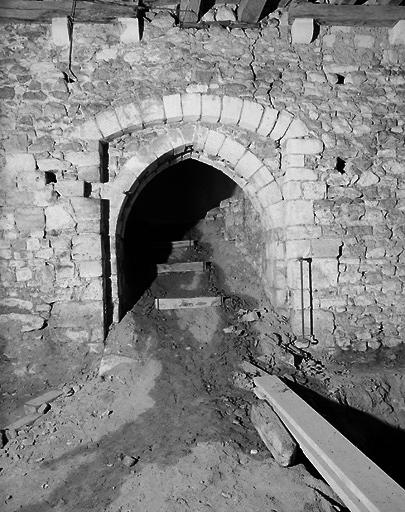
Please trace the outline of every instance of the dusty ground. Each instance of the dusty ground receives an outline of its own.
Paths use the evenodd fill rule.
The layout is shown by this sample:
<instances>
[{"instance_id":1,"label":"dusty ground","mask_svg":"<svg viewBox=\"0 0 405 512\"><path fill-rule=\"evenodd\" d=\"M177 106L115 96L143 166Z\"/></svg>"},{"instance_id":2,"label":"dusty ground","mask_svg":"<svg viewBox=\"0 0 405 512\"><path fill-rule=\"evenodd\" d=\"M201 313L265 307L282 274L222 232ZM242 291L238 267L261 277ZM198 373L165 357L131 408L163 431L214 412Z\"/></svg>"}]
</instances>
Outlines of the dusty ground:
<instances>
[{"instance_id":1,"label":"dusty ground","mask_svg":"<svg viewBox=\"0 0 405 512\"><path fill-rule=\"evenodd\" d=\"M399 475L395 454L403 438L401 429L404 388L402 376L403 355L399 351L381 352L374 368L367 355L347 356L317 362L304 355L296 358L296 368L279 358L281 348L290 346L291 336L283 320L273 313L253 270L231 243L223 240L219 224L207 222L199 226L200 250L183 255L182 259L210 258L216 266L204 276L185 275L160 279L121 323L113 328L107 341L107 353L119 353L133 358L133 364L115 368L102 379L90 371L83 372L74 394L62 397L52 404L51 410L27 430L10 441L0 453L0 504L4 512L89 511L128 512L262 510L282 512L299 512L343 510L334 494L302 457L293 468L280 468L269 455L250 422L249 409L255 399L253 393L234 384L245 382L239 366L242 360L254 361L277 374L288 376L301 394L333 421L365 450L377 440L381 450L370 454L394 476ZM224 307L160 313L154 309L153 296L175 296L182 292L192 295L224 295ZM263 335L274 339L275 357L261 358L258 343ZM240 322L240 310L261 309L261 320L249 323ZM222 329L234 325L237 330L227 334ZM386 418L390 423L382 422L378 417Z\"/></svg>"}]
</instances>

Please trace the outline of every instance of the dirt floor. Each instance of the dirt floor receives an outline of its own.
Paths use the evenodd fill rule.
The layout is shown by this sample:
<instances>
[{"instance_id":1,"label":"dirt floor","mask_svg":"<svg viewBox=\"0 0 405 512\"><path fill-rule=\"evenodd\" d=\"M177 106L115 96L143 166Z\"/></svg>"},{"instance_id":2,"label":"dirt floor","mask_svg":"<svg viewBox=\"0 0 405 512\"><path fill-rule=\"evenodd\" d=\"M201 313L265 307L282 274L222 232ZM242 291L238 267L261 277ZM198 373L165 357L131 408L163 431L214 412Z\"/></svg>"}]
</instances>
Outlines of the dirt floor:
<instances>
[{"instance_id":1,"label":"dirt floor","mask_svg":"<svg viewBox=\"0 0 405 512\"><path fill-rule=\"evenodd\" d=\"M255 362L270 371L288 378L294 388L387 470L400 482L400 472L393 456L403 438L404 385L402 352L393 350L376 356L363 355L330 357L317 361L294 347L286 322L272 311L253 269L231 242L224 240L220 222L202 222L194 233L201 242L196 249L180 255L180 261L207 259L216 263L203 275L184 274L159 278L120 323L112 328L106 343L105 359L115 354L131 358L132 362L114 367L102 377L97 375L98 366L83 372L39 420L6 444L0 452L0 508L6 512L86 511L131 512L229 511L326 512L346 509L302 455L293 468L281 468L271 457L258 436L249 418L250 407L256 399L240 366L243 361ZM156 311L153 297L178 296L183 293L190 296L219 294L224 297L223 307L190 310ZM264 339L274 339L274 350L263 354L260 349ZM259 311L258 321L243 321L244 312ZM380 450L370 450L377 438Z\"/></svg>"}]
</instances>

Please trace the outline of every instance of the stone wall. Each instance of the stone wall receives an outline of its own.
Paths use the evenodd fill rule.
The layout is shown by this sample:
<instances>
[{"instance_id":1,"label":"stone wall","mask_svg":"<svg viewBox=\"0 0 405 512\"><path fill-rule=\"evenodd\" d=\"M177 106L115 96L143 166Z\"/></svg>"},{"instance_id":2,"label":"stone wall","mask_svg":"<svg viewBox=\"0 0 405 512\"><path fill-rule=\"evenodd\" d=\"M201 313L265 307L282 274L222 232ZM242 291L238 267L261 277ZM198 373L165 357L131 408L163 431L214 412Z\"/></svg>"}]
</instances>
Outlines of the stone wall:
<instances>
[{"instance_id":1,"label":"stone wall","mask_svg":"<svg viewBox=\"0 0 405 512\"><path fill-rule=\"evenodd\" d=\"M111 299L117 303L115 245L128 190L134 198L140 187L191 146L191 155L219 168L240 184L258 213L267 251L261 274L274 305L290 316L293 327L300 325L298 257L312 257L315 334L321 348L337 346L359 350L401 343L404 327L404 163L405 159L403 119L404 78L400 66L404 56L404 47L390 45L387 29L323 27L312 44L291 44L287 18L273 13L258 31L212 27L208 30L180 30L167 13L152 13L141 43L126 21L102 25L75 24L72 69L79 80L73 82L68 69L68 48L56 25L4 25L1 52L2 71L0 84L1 114L1 278L2 292L0 320L5 343L26 342L45 328L60 342L89 344L89 350L98 350L103 341L106 300L111 280ZM113 147L124 132L136 133L131 164L118 160Z\"/></svg>"}]
</instances>

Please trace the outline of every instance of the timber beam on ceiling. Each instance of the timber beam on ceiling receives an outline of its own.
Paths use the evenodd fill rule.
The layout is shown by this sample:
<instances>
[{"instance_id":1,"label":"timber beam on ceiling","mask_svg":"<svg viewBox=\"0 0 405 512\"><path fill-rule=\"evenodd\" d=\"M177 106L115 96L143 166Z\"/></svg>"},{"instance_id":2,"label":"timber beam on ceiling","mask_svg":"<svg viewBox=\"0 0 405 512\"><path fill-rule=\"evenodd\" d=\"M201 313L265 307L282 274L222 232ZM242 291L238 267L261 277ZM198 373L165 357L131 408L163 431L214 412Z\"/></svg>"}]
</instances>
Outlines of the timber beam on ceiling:
<instances>
[{"instance_id":1,"label":"timber beam on ceiling","mask_svg":"<svg viewBox=\"0 0 405 512\"><path fill-rule=\"evenodd\" d=\"M185 28L205 28L213 24L230 27L253 28L258 27L259 20L267 10L269 5L269 0L233 0L233 4L238 4L238 21L200 22L200 17L211 7L215 4L224 4L226 0L177 0L155 0L148 5L148 0L141 4L115 0L77 0L74 17L76 22L93 23L107 23L112 22L119 18L135 18L149 10L159 10L163 9L178 13L180 25ZM274 2L274 7L287 8L291 24L295 19L304 18L310 18L322 25L340 25L393 26L399 21L405 19L405 6L399 6L405 0L377 0L380 5L354 5L355 0L334 0L335 4L316 4L298 0L281 0ZM53 18L66 17L71 15L72 7L72 1L42 0L0 0L0 23L24 22L39 23L50 23Z\"/></svg>"},{"instance_id":2,"label":"timber beam on ceiling","mask_svg":"<svg viewBox=\"0 0 405 512\"><path fill-rule=\"evenodd\" d=\"M319 25L336 25L359 26L386 26L391 27L401 20L405 19L405 7L393 5L357 5L343 4L339 5L325 4L315 4L307 2L293 5L288 9L290 22L300 18L309 18L314 19Z\"/></svg>"}]
</instances>

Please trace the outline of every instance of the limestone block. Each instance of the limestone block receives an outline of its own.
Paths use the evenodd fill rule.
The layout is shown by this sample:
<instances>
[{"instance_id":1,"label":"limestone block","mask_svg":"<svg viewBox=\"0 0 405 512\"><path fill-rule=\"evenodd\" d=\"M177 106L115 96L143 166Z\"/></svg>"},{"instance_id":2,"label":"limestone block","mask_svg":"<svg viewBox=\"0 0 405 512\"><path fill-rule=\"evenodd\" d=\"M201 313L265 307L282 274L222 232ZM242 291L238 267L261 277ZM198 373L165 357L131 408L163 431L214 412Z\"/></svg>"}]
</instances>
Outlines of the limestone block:
<instances>
[{"instance_id":1,"label":"limestone block","mask_svg":"<svg viewBox=\"0 0 405 512\"><path fill-rule=\"evenodd\" d=\"M101 178L100 173L100 166L98 165L93 165L91 166L87 166L79 167L78 170L78 176L79 180L85 181L91 183L91 182L95 183L100 182Z\"/></svg>"},{"instance_id":2,"label":"limestone block","mask_svg":"<svg viewBox=\"0 0 405 512\"><path fill-rule=\"evenodd\" d=\"M271 205L280 202L282 198L279 186L276 181L273 180L260 190L257 194L258 198L262 204L264 208L266 208Z\"/></svg>"},{"instance_id":3,"label":"limestone block","mask_svg":"<svg viewBox=\"0 0 405 512\"><path fill-rule=\"evenodd\" d=\"M263 114L264 109L262 105L248 100L244 100L240 119L238 125L242 128L251 131L256 131L260 124Z\"/></svg>"},{"instance_id":4,"label":"limestone block","mask_svg":"<svg viewBox=\"0 0 405 512\"><path fill-rule=\"evenodd\" d=\"M183 114L182 107L181 98L180 94L172 94L174 95L163 96L163 104L164 108L165 116L168 122L180 122L183 118Z\"/></svg>"},{"instance_id":5,"label":"limestone block","mask_svg":"<svg viewBox=\"0 0 405 512\"><path fill-rule=\"evenodd\" d=\"M155 124L163 124L166 120L163 104L163 101L159 98L154 97L143 100L140 106L142 115L143 123L146 126L151 126Z\"/></svg>"},{"instance_id":6,"label":"limestone block","mask_svg":"<svg viewBox=\"0 0 405 512\"><path fill-rule=\"evenodd\" d=\"M101 259L101 240L100 235L94 234L83 234L72 237L72 258L75 260L90 260Z\"/></svg>"},{"instance_id":7,"label":"limestone block","mask_svg":"<svg viewBox=\"0 0 405 512\"><path fill-rule=\"evenodd\" d=\"M36 162L34 157L32 154L24 153L11 153L6 155L6 163L5 170L17 173L22 172L30 172L36 170Z\"/></svg>"},{"instance_id":8,"label":"limestone block","mask_svg":"<svg viewBox=\"0 0 405 512\"><path fill-rule=\"evenodd\" d=\"M205 145L206 140L210 131L207 127L199 125L198 125L195 131L193 138L193 146L194 150L198 151L202 151Z\"/></svg>"},{"instance_id":9,"label":"limestone block","mask_svg":"<svg viewBox=\"0 0 405 512\"><path fill-rule=\"evenodd\" d=\"M137 18L118 18L118 21L121 25L120 42L124 44L130 44L139 43L139 26Z\"/></svg>"},{"instance_id":10,"label":"limestone block","mask_svg":"<svg viewBox=\"0 0 405 512\"><path fill-rule=\"evenodd\" d=\"M77 198L75 197L70 200L72 206L77 220L85 218L90 219L100 219L100 201L96 199L88 198Z\"/></svg>"},{"instance_id":11,"label":"limestone block","mask_svg":"<svg viewBox=\"0 0 405 512\"><path fill-rule=\"evenodd\" d=\"M323 336L327 337L327 335L333 333L335 326L334 315L332 312L319 309L314 309L313 313L314 327L314 331L316 338L321 342L319 343L323 345L327 344L322 339Z\"/></svg>"},{"instance_id":12,"label":"limestone block","mask_svg":"<svg viewBox=\"0 0 405 512\"><path fill-rule=\"evenodd\" d=\"M78 126L78 128L73 131L72 136L75 137L86 140L98 140L102 138L102 134L95 120L96 119L91 119Z\"/></svg>"},{"instance_id":13,"label":"limestone block","mask_svg":"<svg viewBox=\"0 0 405 512\"><path fill-rule=\"evenodd\" d=\"M271 132L277 120L279 113L279 111L275 109L269 107L265 107L261 121L257 131L258 134L266 138Z\"/></svg>"},{"instance_id":14,"label":"limestone block","mask_svg":"<svg viewBox=\"0 0 405 512\"><path fill-rule=\"evenodd\" d=\"M315 27L313 18L301 18L299 19L295 19L291 27L291 39L293 44L308 44L313 40Z\"/></svg>"},{"instance_id":15,"label":"limestone block","mask_svg":"<svg viewBox=\"0 0 405 512\"><path fill-rule=\"evenodd\" d=\"M205 95L205 94L201 96L202 101L202 105L201 120L208 123L218 123L221 113L222 103L222 99L220 96L212 95Z\"/></svg>"},{"instance_id":16,"label":"limestone block","mask_svg":"<svg viewBox=\"0 0 405 512\"><path fill-rule=\"evenodd\" d=\"M305 124L299 119L294 119L288 128L282 140L286 140L292 138L297 138L304 137L308 134L308 130Z\"/></svg>"},{"instance_id":17,"label":"limestone block","mask_svg":"<svg viewBox=\"0 0 405 512\"><path fill-rule=\"evenodd\" d=\"M201 116L201 94L194 93L196 94L182 94L181 98L183 117L184 122L191 122L199 120Z\"/></svg>"},{"instance_id":18,"label":"limestone block","mask_svg":"<svg viewBox=\"0 0 405 512\"><path fill-rule=\"evenodd\" d=\"M79 152L69 151L65 153L65 160L76 166L80 167L97 165L98 167L100 164L100 155L98 151L85 151Z\"/></svg>"},{"instance_id":19,"label":"limestone block","mask_svg":"<svg viewBox=\"0 0 405 512\"><path fill-rule=\"evenodd\" d=\"M301 286L301 282L300 265L299 261L296 259L291 259L287 261L286 267L287 279L287 283L288 287L292 290L300 290ZM307 291L308 289L308 278L307 274L304 274L304 286ZM305 253L305 247L303 247L303 253ZM304 265L304 273L307 269Z\"/></svg>"},{"instance_id":20,"label":"limestone block","mask_svg":"<svg viewBox=\"0 0 405 512\"><path fill-rule=\"evenodd\" d=\"M15 228L15 218L13 213L9 212L1 211L0 222L0 229L5 231L10 230L14 230Z\"/></svg>"},{"instance_id":21,"label":"limestone block","mask_svg":"<svg viewBox=\"0 0 405 512\"><path fill-rule=\"evenodd\" d=\"M204 152L210 155L212 155L216 156L225 140L225 135L222 134L218 132L210 130L207 137L204 148Z\"/></svg>"},{"instance_id":22,"label":"limestone block","mask_svg":"<svg viewBox=\"0 0 405 512\"><path fill-rule=\"evenodd\" d=\"M283 196L285 200L292 200L301 198L302 196L301 182L297 181L290 181L283 184Z\"/></svg>"},{"instance_id":23,"label":"limestone block","mask_svg":"<svg viewBox=\"0 0 405 512\"><path fill-rule=\"evenodd\" d=\"M16 278L17 282L21 282L28 281L32 279L32 272L28 267L24 267L17 270L16 271Z\"/></svg>"},{"instance_id":24,"label":"limestone block","mask_svg":"<svg viewBox=\"0 0 405 512\"><path fill-rule=\"evenodd\" d=\"M51 327L67 328L65 327L78 328L88 328L97 325L102 325L103 317L103 305L102 301L77 302L71 301L66 302L55 302L52 311L49 323Z\"/></svg>"},{"instance_id":25,"label":"limestone block","mask_svg":"<svg viewBox=\"0 0 405 512\"><path fill-rule=\"evenodd\" d=\"M76 222L63 206L59 205L53 205L45 208L45 227L47 232L71 229L75 227Z\"/></svg>"},{"instance_id":26,"label":"limestone block","mask_svg":"<svg viewBox=\"0 0 405 512\"><path fill-rule=\"evenodd\" d=\"M303 181L301 185L304 199L324 199L326 196L326 183L319 181Z\"/></svg>"},{"instance_id":27,"label":"limestone block","mask_svg":"<svg viewBox=\"0 0 405 512\"><path fill-rule=\"evenodd\" d=\"M309 181L316 181L317 177L316 172L311 169L306 168L302 167L298 168L294 167L288 167L286 171L284 178L284 183L291 181L302 181L300 182Z\"/></svg>"},{"instance_id":28,"label":"limestone block","mask_svg":"<svg viewBox=\"0 0 405 512\"><path fill-rule=\"evenodd\" d=\"M321 239L315 239L311 240L311 253L314 258L338 258L342 241L339 239L329 239L323 238Z\"/></svg>"},{"instance_id":29,"label":"limestone block","mask_svg":"<svg viewBox=\"0 0 405 512\"><path fill-rule=\"evenodd\" d=\"M246 151L245 147L229 137L227 137L222 145L218 154L219 157L229 162L234 166L235 166Z\"/></svg>"},{"instance_id":30,"label":"limestone block","mask_svg":"<svg viewBox=\"0 0 405 512\"><path fill-rule=\"evenodd\" d=\"M244 178L248 180L251 176L263 166L263 164L254 154L247 150L246 152L239 161L235 167L235 171Z\"/></svg>"},{"instance_id":31,"label":"limestone block","mask_svg":"<svg viewBox=\"0 0 405 512\"><path fill-rule=\"evenodd\" d=\"M292 201L286 201L286 211L285 222L286 226L289 226L303 224L314 224L314 218L313 205L312 201L304 200L294 200Z\"/></svg>"},{"instance_id":32,"label":"limestone block","mask_svg":"<svg viewBox=\"0 0 405 512\"><path fill-rule=\"evenodd\" d=\"M15 221L17 229L22 233L30 233L44 230L45 224L44 212L43 208L38 207L29 208L19 209L15 212Z\"/></svg>"},{"instance_id":33,"label":"limestone block","mask_svg":"<svg viewBox=\"0 0 405 512\"><path fill-rule=\"evenodd\" d=\"M71 163L64 160L53 158L47 158L43 159L37 159L37 165L40 171L46 172L51 171L57 173L68 169L71 167Z\"/></svg>"},{"instance_id":34,"label":"limestone block","mask_svg":"<svg viewBox=\"0 0 405 512\"><path fill-rule=\"evenodd\" d=\"M291 124L294 118L290 113L285 111L281 111L278 117L274 127L269 136L272 140L277 141L281 139L285 135L287 130Z\"/></svg>"},{"instance_id":35,"label":"limestone block","mask_svg":"<svg viewBox=\"0 0 405 512\"><path fill-rule=\"evenodd\" d=\"M31 314L13 313L0 315L0 325L4 334L4 330L17 330L17 332L29 332L35 330L41 329L44 324L44 319L38 315Z\"/></svg>"},{"instance_id":36,"label":"limestone block","mask_svg":"<svg viewBox=\"0 0 405 512\"><path fill-rule=\"evenodd\" d=\"M170 139L166 134L157 137L150 143L148 148L150 152L154 154L157 159L162 157L164 155L168 156L174 154L173 147Z\"/></svg>"},{"instance_id":37,"label":"limestone block","mask_svg":"<svg viewBox=\"0 0 405 512\"><path fill-rule=\"evenodd\" d=\"M391 45L405 45L405 20L400 20L393 27L389 29L389 41Z\"/></svg>"},{"instance_id":38,"label":"limestone block","mask_svg":"<svg viewBox=\"0 0 405 512\"><path fill-rule=\"evenodd\" d=\"M312 264L313 289L317 290L321 289L325 289L337 286L338 268L338 263L337 258L314 258Z\"/></svg>"},{"instance_id":39,"label":"limestone block","mask_svg":"<svg viewBox=\"0 0 405 512\"><path fill-rule=\"evenodd\" d=\"M22 299L14 298L9 297L11 298L4 298L0 299L0 306L6 308L10 308L14 309L14 308L22 310L28 310L28 311L33 309L33 303L30 301Z\"/></svg>"},{"instance_id":40,"label":"limestone block","mask_svg":"<svg viewBox=\"0 0 405 512\"><path fill-rule=\"evenodd\" d=\"M321 153L323 149L323 144L321 140L317 139L289 139L286 143L286 154L301 154L305 155L316 154Z\"/></svg>"},{"instance_id":41,"label":"limestone block","mask_svg":"<svg viewBox=\"0 0 405 512\"><path fill-rule=\"evenodd\" d=\"M98 277L102 276L102 266L101 261L80 261L77 263L80 277L87 278L91 278Z\"/></svg>"},{"instance_id":42,"label":"limestone block","mask_svg":"<svg viewBox=\"0 0 405 512\"><path fill-rule=\"evenodd\" d=\"M88 301L103 300L103 290L102 279L93 279L88 282L82 287L80 297L81 300Z\"/></svg>"},{"instance_id":43,"label":"limestone block","mask_svg":"<svg viewBox=\"0 0 405 512\"><path fill-rule=\"evenodd\" d=\"M298 154L283 154L282 157L282 168L286 169L288 167L305 167L305 159L304 155Z\"/></svg>"},{"instance_id":44,"label":"limestone block","mask_svg":"<svg viewBox=\"0 0 405 512\"><path fill-rule=\"evenodd\" d=\"M362 187L366 187L371 186L377 184L380 180L379 176L378 176L374 173L371 171L364 171L361 175L359 179L356 184L357 185Z\"/></svg>"},{"instance_id":45,"label":"limestone block","mask_svg":"<svg viewBox=\"0 0 405 512\"><path fill-rule=\"evenodd\" d=\"M68 47L70 43L69 33L68 28L68 21L67 17L61 17L57 18L52 18L51 31L51 35L53 44L60 47Z\"/></svg>"},{"instance_id":46,"label":"limestone block","mask_svg":"<svg viewBox=\"0 0 405 512\"><path fill-rule=\"evenodd\" d=\"M287 259L291 259L306 258L310 256L311 252L311 245L310 240L306 239L307 240L286 240L286 255Z\"/></svg>"},{"instance_id":47,"label":"limestone block","mask_svg":"<svg viewBox=\"0 0 405 512\"><path fill-rule=\"evenodd\" d=\"M141 112L137 105L133 103L127 103L129 104L119 105L115 107L116 116L119 124L123 131L127 132L135 129L142 128L143 124Z\"/></svg>"},{"instance_id":48,"label":"limestone block","mask_svg":"<svg viewBox=\"0 0 405 512\"><path fill-rule=\"evenodd\" d=\"M257 191L261 189L271 182L271 181L275 181L272 175L267 168L262 165L249 179L249 184L253 185L255 190Z\"/></svg>"},{"instance_id":49,"label":"limestone block","mask_svg":"<svg viewBox=\"0 0 405 512\"><path fill-rule=\"evenodd\" d=\"M104 139L110 139L122 134L122 129L119 123L115 110L109 109L111 110L106 110L99 113L95 116L96 123Z\"/></svg>"},{"instance_id":50,"label":"limestone block","mask_svg":"<svg viewBox=\"0 0 405 512\"><path fill-rule=\"evenodd\" d=\"M58 181L54 186L55 191L62 197L84 197L84 182L78 180L72 181L74 180L66 180L64 181Z\"/></svg>"},{"instance_id":51,"label":"limestone block","mask_svg":"<svg viewBox=\"0 0 405 512\"><path fill-rule=\"evenodd\" d=\"M298 452L298 446L296 442L292 437L273 409L266 402L262 402L252 406L251 413L251 419L262 440L274 458L281 466L286 467L291 465L294 461Z\"/></svg>"},{"instance_id":52,"label":"limestone block","mask_svg":"<svg viewBox=\"0 0 405 512\"><path fill-rule=\"evenodd\" d=\"M266 213L268 213L270 222L270 228L274 228L283 227L285 222L285 204L286 203L282 202L270 205L266 210Z\"/></svg>"},{"instance_id":53,"label":"limestone block","mask_svg":"<svg viewBox=\"0 0 405 512\"><path fill-rule=\"evenodd\" d=\"M66 282L66 280L74 279L75 271L73 263L68 265L60 265L55 268L55 277L57 282Z\"/></svg>"},{"instance_id":54,"label":"limestone block","mask_svg":"<svg viewBox=\"0 0 405 512\"><path fill-rule=\"evenodd\" d=\"M222 110L220 118L220 122L224 124L231 125L237 125L241 115L243 104L243 100L239 98L234 97L224 96L222 103Z\"/></svg>"},{"instance_id":55,"label":"limestone block","mask_svg":"<svg viewBox=\"0 0 405 512\"><path fill-rule=\"evenodd\" d=\"M355 34L354 37L354 45L359 48L373 48L375 42L375 38L371 35L361 34Z\"/></svg>"}]
</instances>

